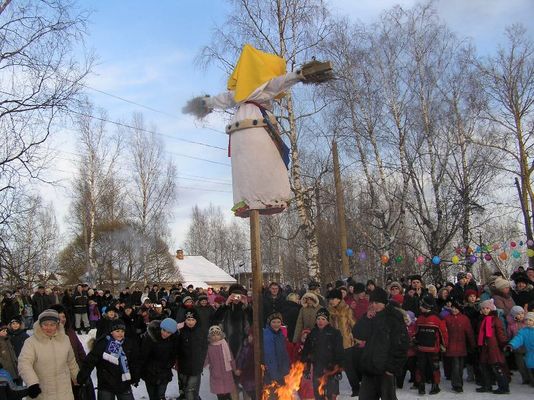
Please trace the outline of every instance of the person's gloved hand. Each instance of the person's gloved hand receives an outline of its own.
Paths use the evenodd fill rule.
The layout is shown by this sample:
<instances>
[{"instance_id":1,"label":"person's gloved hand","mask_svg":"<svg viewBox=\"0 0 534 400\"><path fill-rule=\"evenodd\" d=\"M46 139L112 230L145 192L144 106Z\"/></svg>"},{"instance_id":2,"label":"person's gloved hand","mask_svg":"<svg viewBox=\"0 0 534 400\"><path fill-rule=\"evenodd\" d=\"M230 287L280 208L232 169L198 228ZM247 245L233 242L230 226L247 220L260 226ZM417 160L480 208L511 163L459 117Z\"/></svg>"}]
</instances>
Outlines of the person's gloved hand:
<instances>
[{"instance_id":1,"label":"person's gloved hand","mask_svg":"<svg viewBox=\"0 0 534 400\"><path fill-rule=\"evenodd\" d=\"M139 383L139 380L135 380L137 381L133 381L132 384L134 387L138 387Z\"/></svg>"},{"instance_id":2,"label":"person's gloved hand","mask_svg":"<svg viewBox=\"0 0 534 400\"><path fill-rule=\"evenodd\" d=\"M40 384L35 384L33 385L29 386L27 390L28 396L33 399L34 398L35 398L41 394Z\"/></svg>"}]
</instances>

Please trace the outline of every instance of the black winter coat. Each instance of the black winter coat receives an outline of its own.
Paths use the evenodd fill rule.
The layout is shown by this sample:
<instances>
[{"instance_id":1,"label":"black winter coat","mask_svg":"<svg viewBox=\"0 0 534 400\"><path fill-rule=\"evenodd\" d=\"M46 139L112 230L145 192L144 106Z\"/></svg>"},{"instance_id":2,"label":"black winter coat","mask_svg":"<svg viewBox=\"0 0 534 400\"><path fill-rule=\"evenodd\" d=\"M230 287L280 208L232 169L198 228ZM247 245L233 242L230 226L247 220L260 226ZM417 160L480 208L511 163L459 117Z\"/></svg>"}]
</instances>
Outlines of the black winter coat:
<instances>
[{"instance_id":1,"label":"black winter coat","mask_svg":"<svg viewBox=\"0 0 534 400\"><path fill-rule=\"evenodd\" d=\"M344 356L343 339L340 331L330 325L320 329L316 326L312 329L305 342L301 355L301 361L313 365L314 375L318 376L323 375L325 370L333 370L335 366L342 366Z\"/></svg>"},{"instance_id":2,"label":"black winter coat","mask_svg":"<svg viewBox=\"0 0 534 400\"><path fill-rule=\"evenodd\" d=\"M287 301L283 315L283 322L287 329L287 337L292 340L294 335L296 324L300 310L302 306L292 301Z\"/></svg>"},{"instance_id":3,"label":"black winter coat","mask_svg":"<svg viewBox=\"0 0 534 400\"><path fill-rule=\"evenodd\" d=\"M148 326L147 332L141 337L140 355L141 361L141 378L146 382L153 385L170 382L172 379L172 368L175 364L178 356L179 344L178 334L174 334L165 339L161 337L160 321L156 320L151 322Z\"/></svg>"},{"instance_id":4,"label":"black winter coat","mask_svg":"<svg viewBox=\"0 0 534 400\"><path fill-rule=\"evenodd\" d=\"M215 311L212 306L209 305L205 306L200 306L200 305L195 307L195 308L198 313L201 325L201 328L203 331L206 338L210 327L212 323L212 321Z\"/></svg>"},{"instance_id":5,"label":"black winter coat","mask_svg":"<svg viewBox=\"0 0 534 400\"><path fill-rule=\"evenodd\" d=\"M1 306L1 320L5 325L9 324L11 320L15 317L20 316L19 303L10 298L5 297L2 301Z\"/></svg>"},{"instance_id":6,"label":"black winter coat","mask_svg":"<svg viewBox=\"0 0 534 400\"><path fill-rule=\"evenodd\" d=\"M122 345L123 351L125 352L131 377L131 380L126 381L122 381L122 374L120 365L116 365L104 359L103 355L106 349L108 341L105 335L95 343L94 347L86 357L83 362L78 375L77 380L79 383L86 382L89 378L92 371L96 366L97 372L98 388L116 394L121 394L131 389L130 384L140 381L140 363L138 346L135 342L125 338Z\"/></svg>"},{"instance_id":7,"label":"black winter coat","mask_svg":"<svg viewBox=\"0 0 534 400\"><path fill-rule=\"evenodd\" d=\"M82 314L87 313L88 309L88 299L87 292L83 291L81 292L75 291L74 294L74 313L77 314Z\"/></svg>"},{"instance_id":8,"label":"black winter coat","mask_svg":"<svg viewBox=\"0 0 534 400\"><path fill-rule=\"evenodd\" d=\"M26 332L26 331L22 329L18 329L17 331L8 330L8 333L16 355L18 359L18 355L19 356L25 341L29 336Z\"/></svg>"},{"instance_id":9,"label":"black winter coat","mask_svg":"<svg viewBox=\"0 0 534 400\"><path fill-rule=\"evenodd\" d=\"M49 297L45 294L41 294L40 292L37 292L33 295L32 300L32 304L34 317L35 321L38 318L39 314L50 307L50 301Z\"/></svg>"},{"instance_id":10,"label":"black winter coat","mask_svg":"<svg viewBox=\"0 0 534 400\"><path fill-rule=\"evenodd\" d=\"M231 351L235 359L240 350L243 345L244 339L248 336L248 332L252 323L252 310L250 306L246 306L242 304L231 304L222 306L215 312L212 323L221 325L224 332Z\"/></svg>"},{"instance_id":11,"label":"black winter coat","mask_svg":"<svg viewBox=\"0 0 534 400\"><path fill-rule=\"evenodd\" d=\"M202 373L206 357L207 349L207 337L204 336L200 324L198 323L192 328L185 326L180 330L179 335L178 366L178 373L190 376L200 375Z\"/></svg>"},{"instance_id":12,"label":"black winter coat","mask_svg":"<svg viewBox=\"0 0 534 400\"><path fill-rule=\"evenodd\" d=\"M414 294L413 296L406 295L405 294L402 308L407 311L412 311L417 317L421 313L420 308L420 302L421 298L427 294L427 293L426 289L422 289L421 295Z\"/></svg>"},{"instance_id":13,"label":"black winter coat","mask_svg":"<svg viewBox=\"0 0 534 400\"><path fill-rule=\"evenodd\" d=\"M265 326L268 317L272 314L276 312L280 313L284 316L287 306L288 301L285 298L281 290L280 291L275 299L274 299L269 291L263 298L263 316L262 314L263 322L263 326Z\"/></svg>"},{"instance_id":14,"label":"black winter coat","mask_svg":"<svg viewBox=\"0 0 534 400\"><path fill-rule=\"evenodd\" d=\"M372 334L368 337L364 347L359 368L365 375L376 375L380 376L387 372L397 375L401 373L407 360L407 352L409 344L409 338L406 325L401 312L389 305L382 311L377 313L375 317L371 319L371 330Z\"/></svg>"}]
</instances>

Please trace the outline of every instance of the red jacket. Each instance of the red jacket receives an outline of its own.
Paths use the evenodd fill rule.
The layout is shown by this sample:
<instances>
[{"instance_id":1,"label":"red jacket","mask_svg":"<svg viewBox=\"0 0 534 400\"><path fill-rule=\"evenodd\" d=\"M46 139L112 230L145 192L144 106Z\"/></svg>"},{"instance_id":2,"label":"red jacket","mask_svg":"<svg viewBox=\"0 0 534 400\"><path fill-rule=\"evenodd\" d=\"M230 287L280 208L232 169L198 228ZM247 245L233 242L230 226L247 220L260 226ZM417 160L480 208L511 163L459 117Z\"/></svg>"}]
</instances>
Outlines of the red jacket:
<instances>
[{"instance_id":1,"label":"red jacket","mask_svg":"<svg viewBox=\"0 0 534 400\"><path fill-rule=\"evenodd\" d=\"M480 347L480 362L486 364L496 364L498 363L505 364L505 358L501 349L507 344L508 338L505 332L504 326L496 312L492 312L489 316L491 319L491 327L492 333L490 338L483 331L481 334L482 323L484 315L480 321L476 341L480 336L482 339L482 344Z\"/></svg>"},{"instance_id":2,"label":"red jacket","mask_svg":"<svg viewBox=\"0 0 534 400\"><path fill-rule=\"evenodd\" d=\"M432 313L420 314L416 322L417 330L416 335L417 351L428 353L439 353L442 345L446 347L448 346L448 334L445 322L439 318L436 314Z\"/></svg>"},{"instance_id":3,"label":"red jacket","mask_svg":"<svg viewBox=\"0 0 534 400\"><path fill-rule=\"evenodd\" d=\"M475 343L473 330L470 321L468 317L460 313L456 315L448 315L444 320L446 325L449 338L446 354L449 357L463 357L467 356L467 342L470 349L475 349Z\"/></svg>"},{"instance_id":4,"label":"red jacket","mask_svg":"<svg viewBox=\"0 0 534 400\"><path fill-rule=\"evenodd\" d=\"M369 302L367 298L357 300L350 294L345 297L344 301L350 308L352 310L355 321L358 321L361 317L367 313L369 306Z\"/></svg>"}]
</instances>

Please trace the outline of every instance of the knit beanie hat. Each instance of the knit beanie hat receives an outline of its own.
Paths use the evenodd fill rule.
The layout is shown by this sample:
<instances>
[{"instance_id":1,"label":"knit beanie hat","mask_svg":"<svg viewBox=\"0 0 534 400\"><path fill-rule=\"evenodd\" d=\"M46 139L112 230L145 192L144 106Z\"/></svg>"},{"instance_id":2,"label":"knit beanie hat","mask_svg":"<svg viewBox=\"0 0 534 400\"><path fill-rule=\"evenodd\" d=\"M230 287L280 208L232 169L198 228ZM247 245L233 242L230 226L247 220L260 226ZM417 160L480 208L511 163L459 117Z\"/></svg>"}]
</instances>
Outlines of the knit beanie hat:
<instances>
[{"instance_id":1,"label":"knit beanie hat","mask_svg":"<svg viewBox=\"0 0 534 400\"><path fill-rule=\"evenodd\" d=\"M122 330L125 331L126 329L125 323L120 319L117 319L112 321L110 331L111 332L118 330Z\"/></svg>"},{"instance_id":2,"label":"knit beanie hat","mask_svg":"<svg viewBox=\"0 0 534 400\"><path fill-rule=\"evenodd\" d=\"M39 314L38 321L40 325L46 321L53 321L57 323L59 323L59 315L57 311L50 309L46 309L48 310L44 310L40 315Z\"/></svg>"},{"instance_id":3,"label":"knit beanie hat","mask_svg":"<svg viewBox=\"0 0 534 400\"><path fill-rule=\"evenodd\" d=\"M10 324L14 323L15 322L21 324L22 324L22 320L21 316L16 316L12 318L11 319L9 323Z\"/></svg>"},{"instance_id":4,"label":"knit beanie hat","mask_svg":"<svg viewBox=\"0 0 534 400\"><path fill-rule=\"evenodd\" d=\"M511 286L509 281L501 277L499 277L495 280L494 285L494 286L497 290L501 291L505 289L506 288L510 288Z\"/></svg>"},{"instance_id":5,"label":"knit beanie hat","mask_svg":"<svg viewBox=\"0 0 534 400\"><path fill-rule=\"evenodd\" d=\"M510 311L511 316L514 317L522 313L524 313L524 309L522 307L515 305L517 306L513 306Z\"/></svg>"},{"instance_id":6,"label":"knit beanie hat","mask_svg":"<svg viewBox=\"0 0 534 400\"><path fill-rule=\"evenodd\" d=\"M166 318L160 322L160 328L172 334L174 334L177 330L177 323L174 319L170 318Z\"/></svg>"},{"instance_id":7,"label":"knit beanie hat","mask_svg":"<svg viewBox=\"0 0 534 400\"><path fill-rule=\"evenodd\" d=\"M318 310L316 314L316 319L319 317L323 317L327 319L329 322L330 318L330 314L329 312L326 308L322 308Z\"/></svg>"},{"instance_id":8,"label":"knit beanie hat","mask_svg":"<svg viewBox=\"0 0 534 400\"><path fill-rule=\"evenodd\" d=\"M525 320L534 320L534 312L528 312L525 317Z\"/></svg>"},{"instance_id":9,"label":"knit beanie hat","mask_svg":"<svg viewBox=\"0 0 534 400\"><path fill-rule=\"evenodd\" d=\"M218 304L224 304L226 300L223 296L219 295L215 296L215 297L213 301Z\"/></svg>"},{"instance_id":10,"label":"knit beanie hat","mask_svg":"<svg viewBox=\"0 0 534 400\"><path fill-rule=\"evenodd\" d=\"M281 321L283 321L282 315L278 312L277 312L270 314L267 318L267 325L270 325L271 321L277 319Z\"/></svg>"},{"instance_id":11,"label":"knit beanie hat","mask_svg":"<svg viewBox=\"0 0 534 400\"><path fill-rule=\"evenodd\" d=\"M386 291L382 288L380 287L376 287L371 293L369 297L369 302L371 302L387 304L388 300L388 295Z\"/></svg>"},{"instance_id":12,"label":"knit beanie hat","mask_svg":"<svg viewBox=\"0 0 534 400\"><path fill-rule=\"evenodd\" d=\"M187 295L188 296L184 296L182 300L183 305L184 304L188 301L193 301L193 298L191 296Z\"/></svg>"},{"instance_id":13,"label":"knit beanie hat","mask_svg":"<svg viewBox=\"0 0 534 400\"><path fill-rule=\"evenodd\" d=\"M420 306L426 309L431 310L435 308L436 306L436 302L435 298L431 295L430 295L426 294L428 295L423 296L420 302Z\"/></svg>"},{"instance_id":14,"label":"knit beanie hat","mask_svg":"<svg viewBox=\"0 0 534 400\"><path fill-rule=\"evenodd\" d=\"M472 289L467 289L464 293L464 299L467 300L470 295L475 295L473 296L478 297L478 292Z\"/></svg>"},{"instance_id":15,"label":"knit beanie hat","mask_svg":"<svg viewBox=\"0 0 534 400\"><path fill-rule=\"evenodd\" d=\"M194 309L190 309L192 310L188 310L185 314L185 318L183 319L194 319L198 321L199 318L198 315L197 311Z\"/></svg>"},{"instance_id":16,"label":"knit beanie hat","mask_svg":"<svg viewBox=\"0 0 534 400\"><path fill-rule=\"evenodd\" d=\"M494 303L494 301L491 297L491 299L486 300L480 303L480 308L488 308L493 311L497 310L496 309L496 307Z\"/></svg>"},{"instance_id":17,"label":"knit beanie hat","mask_svg":"<svg viewBox=\"0 0 534 400\"><path fill-rule=\"evenodd\" d=\"M203 295L199 295L197 298L198 303L199 302L203 300L206 300L207 302L208 298L207 295L201 294Z\"/></svg>"},{"instance_id":18,"label":"knit beanie hat","mask_svg":"<svg viewBox=\"0 0 534 400\"><path fill-rule=\"evenodd\" d=\"M223 338L226 336L220 326L216 325L214 325L210 327L208 333L208 337L215 336L213 335L218 335L222 337Z\"/></svg>"}]
</instances>

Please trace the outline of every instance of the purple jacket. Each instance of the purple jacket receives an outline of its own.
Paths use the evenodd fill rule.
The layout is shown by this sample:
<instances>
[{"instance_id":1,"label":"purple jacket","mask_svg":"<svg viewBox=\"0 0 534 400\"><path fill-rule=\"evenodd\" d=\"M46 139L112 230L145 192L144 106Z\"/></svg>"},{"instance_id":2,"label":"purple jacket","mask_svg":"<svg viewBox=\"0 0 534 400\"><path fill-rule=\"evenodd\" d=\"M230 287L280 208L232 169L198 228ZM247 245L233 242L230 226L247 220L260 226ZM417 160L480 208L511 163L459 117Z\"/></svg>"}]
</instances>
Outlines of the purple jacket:
<instances>
[{"instance_id":1,"label":"purple jacket","mask_svg":"<svg viewBox=\"0 0 534 400\"><path fill-rule=\"evenodd\" d=\"M225 366L222 348L222 345L217 345L209 344L206 359L206 365L209 365L210 373L210 391L214 394L225 394L232 393L234 386L233 371L226 371ZM232 359L232 367L235 371L235 363Z\"/></svg>"}]
</instances>

